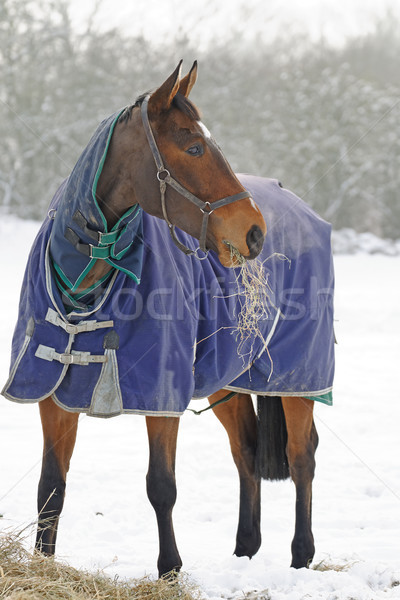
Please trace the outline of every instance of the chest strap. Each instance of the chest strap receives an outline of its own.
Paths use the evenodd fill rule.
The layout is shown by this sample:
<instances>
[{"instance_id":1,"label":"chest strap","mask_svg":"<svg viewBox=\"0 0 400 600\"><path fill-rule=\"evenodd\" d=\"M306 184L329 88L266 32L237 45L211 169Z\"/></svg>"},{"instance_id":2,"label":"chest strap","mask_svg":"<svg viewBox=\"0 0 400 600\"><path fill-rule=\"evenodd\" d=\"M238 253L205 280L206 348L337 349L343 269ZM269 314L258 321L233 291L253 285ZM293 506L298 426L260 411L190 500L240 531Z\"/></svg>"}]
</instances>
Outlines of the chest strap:
<instances>
[{"instance_id":1,"label":"chest strap","mask_svg":"<svg viewBox=\"0 0 400 600\"><path fill-rule=\"evenodd\" d=\"M93 363L102 363L107 362L108 358L106 355L93 355L89 352L72 350L70 353L58 353L54 348L40 344L35 352L35 356L41 359L51 362L55 360L65 365L75 364L77 365L86 366Z\"/></svg>"},{"instance_id":2,"label":"chest strap","mask_svg":"<svg viewBox=\"0 0 400 600\"><path fill-rule=\"evenodd\" d=\"M82 321L77 324L71 324L66 322L59 316L57 312L49 307L46 315L45 320L63 329L69 334L78 334L84 332L88 332L93 331L104 328L108 328L113 327L114 323L112 320L104 321L91 320L89 321Z\"/></svg>"}]
</instances>

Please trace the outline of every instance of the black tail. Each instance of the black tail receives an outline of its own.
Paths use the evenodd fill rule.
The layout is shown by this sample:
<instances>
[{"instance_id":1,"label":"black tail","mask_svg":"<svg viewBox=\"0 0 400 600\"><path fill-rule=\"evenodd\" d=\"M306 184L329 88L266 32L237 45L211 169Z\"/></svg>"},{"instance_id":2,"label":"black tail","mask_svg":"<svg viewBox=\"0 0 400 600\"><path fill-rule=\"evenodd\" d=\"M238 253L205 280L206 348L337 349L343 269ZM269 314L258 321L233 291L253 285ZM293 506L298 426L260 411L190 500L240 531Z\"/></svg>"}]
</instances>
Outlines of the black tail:
<instances>
[{"instance_id":1,"label":"black tail","mask_svg":"<svg viewBox=\"0 0 400 600\"><path fill-rule=\"evenodd\" d=\"M258 433L256 462L257 474L264 479L273 480L283 480L289 478L289 466L286 453L287 437L287 431L285 417L280 397L257 396Z\"/></svg>"}]
</instances>

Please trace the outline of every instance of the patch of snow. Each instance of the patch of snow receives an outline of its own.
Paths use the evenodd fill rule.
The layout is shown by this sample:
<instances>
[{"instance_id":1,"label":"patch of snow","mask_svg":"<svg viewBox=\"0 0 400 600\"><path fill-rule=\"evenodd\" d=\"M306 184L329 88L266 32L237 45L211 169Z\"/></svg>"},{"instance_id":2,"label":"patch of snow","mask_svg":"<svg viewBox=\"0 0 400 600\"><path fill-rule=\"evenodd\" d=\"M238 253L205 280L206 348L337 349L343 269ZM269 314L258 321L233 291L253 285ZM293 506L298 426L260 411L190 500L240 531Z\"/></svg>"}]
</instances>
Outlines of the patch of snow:
<instances>
[{"instance_id":1,"label":"patch of snow","mask_svg":"<svg viewBox=\"0 0 400 600\"><path fill-rule=\"evenodd\" d=\"M400 256L373 255L357 250L355 254L335 256L336 281L335 324L337 340L337 364L333 407L316 405L315 418L320 440L313 491L313 527L316 545L315 565L331 565L331 570L290 569L290 546L294 525L294 485L290 482L262 482L262 547L251 561L233 556L238 512L238 480L225 432L210 411L199 417L189 414L183 416L178 439L177 464L178 499L174 511L176 535L185 570L201 588L205 600L240 599L302 600L389 600L400 597L400 478L399 441L400 401L398 376L400 353ZM81 415L77 442L68 479L65 507L60 521L57 554L75 567L100 568L111 575L130 578L150 574L155 577L158 541L155 515L146 495L145 480L148 458L146 429L143 417L126 415L104 421ZM42 438L37 405L17 405L0 398L0 531L20 530L36 520L36 490L40 472ZM17 312L18 297L26 259L38 224L6 217L0 224L1 275L3 284L0 300L0 382L7 379L11 339ZM32 548L35 530L32 526L27 542ZM333 569L344 564L348 570Z\"/></svg>"},{"instance_id":2,"label":"patch of snow","mask_svg":"<svg viewBox=\"0 0 400 600\"><path fill-rule=\"evenodd\" d=\"M358 253L377 254L381 254L389 256L400 256L400 240L392 240L379 238L371 232L358 233L354 230L350 228L344 228L344 229L332 232L332 245L334 254L354 254Z\"/></svg>"}]
</instances>

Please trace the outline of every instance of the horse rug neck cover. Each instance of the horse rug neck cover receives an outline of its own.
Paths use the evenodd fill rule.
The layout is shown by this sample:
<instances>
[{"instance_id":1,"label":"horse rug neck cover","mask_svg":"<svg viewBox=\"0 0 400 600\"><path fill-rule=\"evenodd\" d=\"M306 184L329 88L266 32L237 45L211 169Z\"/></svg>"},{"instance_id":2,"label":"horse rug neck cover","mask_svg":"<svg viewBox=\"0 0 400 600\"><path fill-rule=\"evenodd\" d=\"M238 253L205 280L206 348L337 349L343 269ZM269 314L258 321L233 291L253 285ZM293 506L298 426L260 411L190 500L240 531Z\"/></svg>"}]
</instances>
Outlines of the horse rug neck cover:
<instances>
[{"instance_id":1,"label":"horse rug neck cover","mask_svg":"<svg viewBox=\"0 0 400 600\"><path fill-rule=\"evenodd\" d=\"M50 253L54 277L61 293L63 302L69 309L82 308L98 299L102 292L105 284L110 278L109 273L83 293L78 293L77 289L99 259L103 260L115 269L120 270L136 282L140 282L143 254L143 244L141 210L138 205L132 206L118 221L110 231L96 197L97 186L104 164L114 128L121 113L120 110L101 123L82 154L70 175L58 189L50 207L50 215L55 215L50 244Z\"/></svg>"},{"instance_id":2,"label":"horse rug neck cover","mask_svg":"<svg viewBox=\"0 0 400 600\"><path fill-rule=\"evenodd\" d=\"M52 202L50 214L42 225L30 253L21 294L18 319L13 339L10 376L2 392L6 398L20 402L37 402L51 395L57 404L68 410L104 417L125 413L165 416L181 416L192 398L203 398L223 388L273 396L304 396L330 404L334 369L333 301L333 270L330 246L330 227L300 199L273 180L241 174L239 179L258 205L267 223L268 233L260 258L268 283L268 310L259 318L259 332L242 337L238 331L242 286L239 270L224 268L213 251L201 262L193 256L185 256L172 242L165 222L133 206L110 233L95 197L95 191L118 114L101 124L70 176L60 187ZM71 293L98 259L96 252L105 252L103 259L113 266L111 273L91 295L79 298ZM194 251L198 245L197 240L179 230L179 240Z\"/></svg>"}]
</instances>

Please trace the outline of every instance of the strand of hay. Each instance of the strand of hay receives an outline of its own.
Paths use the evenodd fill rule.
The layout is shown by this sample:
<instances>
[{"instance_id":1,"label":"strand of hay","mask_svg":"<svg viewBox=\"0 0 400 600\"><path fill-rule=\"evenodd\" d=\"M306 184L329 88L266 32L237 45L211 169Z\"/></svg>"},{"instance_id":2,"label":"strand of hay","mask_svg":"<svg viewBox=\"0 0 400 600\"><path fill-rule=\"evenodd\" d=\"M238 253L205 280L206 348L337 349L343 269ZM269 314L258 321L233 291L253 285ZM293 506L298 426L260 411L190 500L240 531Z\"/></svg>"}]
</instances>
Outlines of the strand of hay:
<instances>
[{"instance_id":1,"label":"strand of hay","mask_svg":"<svg viewBox=\"0 0 400 600\"><path fill-rule=\"evenodd\" d=\"M257 339L261 341L270 361L271 367L269 378L271 378L273 371L273 361L269 351L267 343L260 328L260 322L271 318L272 308L276 312L275 317L284 317L272 301L273 292L269 282L269 274L264 266L267 261L274 258L283 261L287 261L290 269L291 263L289 258L283 254L275 252L262 262L258 259L246 260L234 246L226 242L229 247L232 266L236 268L235 281L238 290L233 293L222 297L226 298L233 297L238 299L239 309L237 313L237 325L233 327L221 327L206 337L197 341L198 345L223 329L232 329L232 333L236 334L236 338L238 355L242 358L244 371L251 366L250 358L254 356L254 345ZM251 340L251 345L246 344Z\"/></svg>"},{"instance_id":2,"label":"strand of hay","mask_svg":"<svg viewBox=\"0 0 400 600\"><path fill-rule=\"evenodd\" d=\"M260 320L268 319L271 313L270 309L269 294L270 288L268 278L268 273L266 273L262 263L256 259L252 261L247 261L240 255L236 249L231 248L231 256L234 256L238 261L240 268L236 276L236 283L238 290L238 297L240 308L238 315L237 333L236 338L238 342L238 352L244 358L243 350L248 340L252 339L253 343L248 353L252 354L254 341L258 336L265 343L259 325Z\"/></svg>"},{"instance_id":3,"label":"strand of hay","mask_svg":"<svg viewBox=\"0 0 400 600\"><path fill-rule=\"evenodd\" d=\"M236 331L236 337L238 344L238 353L246 363L246 357L252 356L254 345L257 339L261 340L267 352L271 365L271 375L273 368L273 362L268 349L267 344L260 329L260 321L270 319L272 309L277 310L271 299L273 294L269 279L269 274L264 266L264 262L273 258L290 261L286 256L275 252L262 263L259 259L247 260L234 247L230 245L231 261L239 267L236 277L237 292L240 308L238 315L238 323ZM244 349L249 340L253 340L250 347L245 353Z\"/></svg>"},{"instance_id":4,"label":"strand of hay","mask_svg":"<svg viewBox=\"0 0 400 600\"><path fill-rule=\"evenodd\" d=\"M329 559L324 559L312 566L311 567L312 570L321 571L323 572L328 571L345 572L351 569L358 561L353 561L340 564L341 563L336 563Z\"/></svg>"},{"instance_id":5,"label":"strand of hay","mask_svg":"<svg viewBox=\"0 0 400 600\"><path fill-rule=\"evenodd\" d=\"M20 535L14 534L5 534L0 539L0 600L9 600L177 600L200 600L200 593L184 574L179 574L173 578L153 581L149 577L121 582L117 577L111 578L100 571L93 573L71 567L56 560L36 553L32 554L26 550Z\"/></svg>"}]
</instances>

